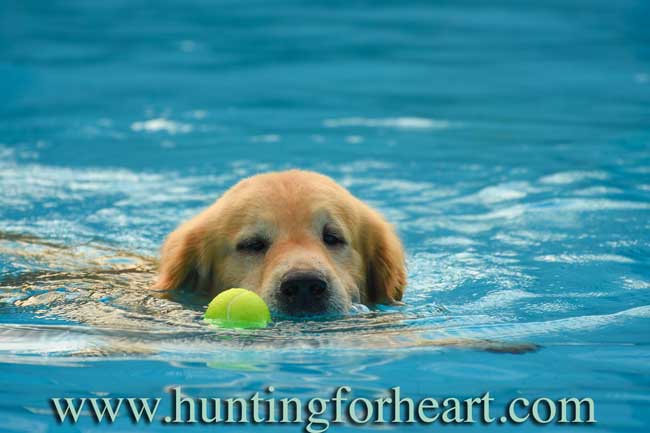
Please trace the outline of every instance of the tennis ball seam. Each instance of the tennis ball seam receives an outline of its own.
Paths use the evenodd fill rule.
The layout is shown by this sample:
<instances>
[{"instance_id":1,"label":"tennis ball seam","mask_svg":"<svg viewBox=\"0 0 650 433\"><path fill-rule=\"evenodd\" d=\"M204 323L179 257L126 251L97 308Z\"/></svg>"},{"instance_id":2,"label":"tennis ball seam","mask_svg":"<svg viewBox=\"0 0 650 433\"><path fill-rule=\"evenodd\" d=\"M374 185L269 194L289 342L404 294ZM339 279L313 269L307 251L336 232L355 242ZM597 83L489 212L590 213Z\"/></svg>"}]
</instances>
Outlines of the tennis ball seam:
<instances>
[{"instance_id":1,"label":"tennis ball seam","mask_svg":"<svg viewBox=\"0 0 650 433\"><path fill-rule=\"evenodd\" d=\"M231 315L231 308L235 300L240 297L248 293L246 292L248 291L242 291L242 292L236 295L232 298L230 300L226 308L226 320L232 320Z\"/></svg>"}]
</instances>

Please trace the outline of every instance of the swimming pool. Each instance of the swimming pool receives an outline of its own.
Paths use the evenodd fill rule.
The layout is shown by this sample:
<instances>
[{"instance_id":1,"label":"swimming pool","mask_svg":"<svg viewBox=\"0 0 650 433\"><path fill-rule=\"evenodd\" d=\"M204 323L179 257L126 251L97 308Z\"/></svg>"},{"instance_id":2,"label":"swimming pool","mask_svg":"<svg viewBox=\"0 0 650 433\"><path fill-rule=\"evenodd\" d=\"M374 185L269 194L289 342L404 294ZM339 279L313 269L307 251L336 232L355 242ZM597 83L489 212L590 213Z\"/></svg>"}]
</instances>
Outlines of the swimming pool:
<instances>
[{"instance_id":1,"label":"swimming pool","mask_svg":"<svg viewBox=\"0 0 650 433\"><path fill-rule=\"evenodd\" d=\"M273 385L279 394L308 399L347 384L359 395L375 397L398 385L410 397L477 396L489 391L500 410L513 397L591 397L596 403L597 431L646 431L650 425L650 236L650 6L642 1L541 2L534 3L428 2L228 2L186 1L152 5L147 2L24 2L0 5L0 404L1 431L124 431L141 427L122 417L112 426L94 424L87 416L78 426L57 423L48 402L51 397L156 397L179 385L188 396L244 397ZM213 330L199 320L205 303L188 296L164 300L144 291L152 277L153 261L164 235L245 175L297 166L328 174L383 212L397 228L407 248L410 281L403 308L388 307L331 321L283 322L253 335ZM448 337L536 343L541 349L520 355L431 347L421 342ZM503 431L529 431L539 427L532 422L499 426ZM269 425L268 430L301 431L302 425ZM331 431L355 431L362 427L336 424ZM437 425L387 426L425 431ZM152 423L149 431L170 431L167 425ZM231 431L261 428L235 424Z\"/></svg>"}]
</instances>

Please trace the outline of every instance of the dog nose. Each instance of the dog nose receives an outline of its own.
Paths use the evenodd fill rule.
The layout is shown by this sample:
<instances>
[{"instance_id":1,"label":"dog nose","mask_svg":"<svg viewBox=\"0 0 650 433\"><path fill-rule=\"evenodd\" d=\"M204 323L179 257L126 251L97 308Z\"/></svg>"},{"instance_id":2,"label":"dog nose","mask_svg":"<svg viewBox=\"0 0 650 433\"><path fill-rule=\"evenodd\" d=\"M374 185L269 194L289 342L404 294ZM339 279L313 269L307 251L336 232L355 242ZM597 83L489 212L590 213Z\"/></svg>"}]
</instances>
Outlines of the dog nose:
<instances>
[{"instance_id":1,"label":"dog nose","mask_svg":"<svg viewBox=\"0 0 650 433\"><path fill-rule=\"evenodd\" d=\"M280 296L288 311L293 313L316 312L324 310L324 300L327 296L329 286L327 281L321 276L314 273L300 272L290 274L286 276L280 286Z\"/></svg>"}]
</instances>

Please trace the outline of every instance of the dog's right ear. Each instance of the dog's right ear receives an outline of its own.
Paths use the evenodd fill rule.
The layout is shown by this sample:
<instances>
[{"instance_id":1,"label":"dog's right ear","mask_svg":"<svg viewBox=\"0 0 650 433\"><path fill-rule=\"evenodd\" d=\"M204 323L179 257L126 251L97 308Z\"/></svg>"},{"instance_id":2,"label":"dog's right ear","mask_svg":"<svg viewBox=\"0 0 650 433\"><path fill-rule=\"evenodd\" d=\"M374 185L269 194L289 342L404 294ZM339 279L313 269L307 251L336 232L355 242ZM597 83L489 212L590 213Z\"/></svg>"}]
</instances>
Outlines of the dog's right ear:
<instances>
[{"instance_id":1,"label":"dog's right ear","mask_svg":"<svg viewBox=\"0 0 650 433\"><path fill-rule=\"evenodd\" d=\"M161 256L158 280L151 289L158 290L169 290L186 287L199 291L210 291L214 282L214 251L210 251L208 243L209 236L206 236L206 225L200 215L183 224L168 236L161 250Z\"/></svg>"}]
</instances>

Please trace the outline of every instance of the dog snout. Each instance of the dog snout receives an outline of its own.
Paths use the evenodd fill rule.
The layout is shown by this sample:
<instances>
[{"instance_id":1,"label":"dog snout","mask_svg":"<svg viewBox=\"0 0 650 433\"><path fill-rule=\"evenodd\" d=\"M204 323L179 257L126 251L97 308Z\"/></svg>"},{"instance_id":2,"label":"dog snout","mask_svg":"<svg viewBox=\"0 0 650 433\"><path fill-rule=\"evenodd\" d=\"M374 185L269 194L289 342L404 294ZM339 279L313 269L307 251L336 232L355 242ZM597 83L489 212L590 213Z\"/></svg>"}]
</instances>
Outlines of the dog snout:
<instances>
[{"instance_id":1,"label":"dog snout","mask_svg":"<svg viewBox=\"0 0 650 433\"><path fill-rule=\"evenodd\" d=\"M317 272L307 271L295 271L289 273L283 278L279 288L279 293L280 303L287 312L294 315L309 314L323 312L325 309L330 287L328 280L321 274Z\"/></svg>"}]
</instances>

